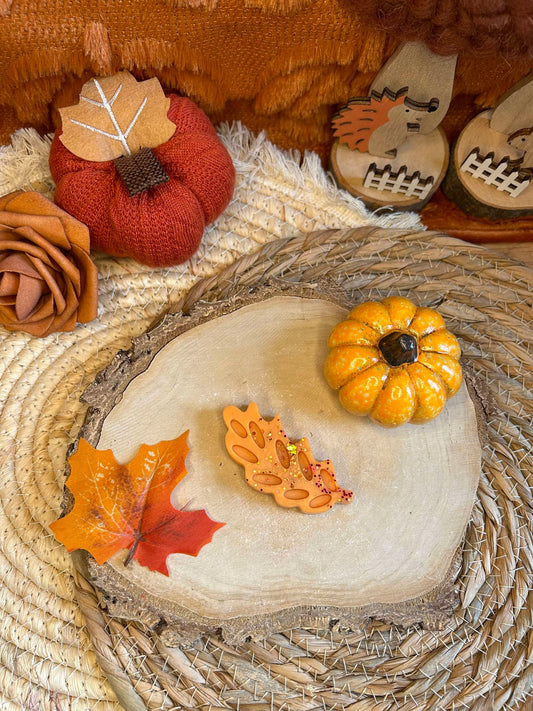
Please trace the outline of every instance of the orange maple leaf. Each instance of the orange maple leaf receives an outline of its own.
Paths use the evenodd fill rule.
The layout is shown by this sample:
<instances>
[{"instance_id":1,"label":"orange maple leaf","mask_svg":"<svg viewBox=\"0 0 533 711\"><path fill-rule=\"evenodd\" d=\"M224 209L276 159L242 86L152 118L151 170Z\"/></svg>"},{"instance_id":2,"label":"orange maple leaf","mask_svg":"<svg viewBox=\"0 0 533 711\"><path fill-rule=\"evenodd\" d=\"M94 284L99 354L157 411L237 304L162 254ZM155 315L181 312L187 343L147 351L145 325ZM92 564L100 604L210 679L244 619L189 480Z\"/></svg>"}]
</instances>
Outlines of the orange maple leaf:
<instances>
[{"instance_id":1,"label":"orange maple leaf","mask_svg":"<svg viewBox=\"0 0 533 711\"><path fill-rule=\"evenodd\" d=\"M100 451L95 449L84 439L80 439L76 453L69 460L71 471L66 483L76 500L71 511L50 525L55 536L70 551L82 548L88 551L100 566L120 550L129 549L126 565L133 557L142 565L167 575L166 557L171 553L184 553L195 557L204 545L212 540L213 533L225 524L212 521L204 510L192 511L176 510L169 499L174 488L187 474L185 459L188 452L187 439L188 431L175 440L160 442L156 445L142 445L133 460L126 465L118 464L111 450Z\"/></svg>"}]
</instances>

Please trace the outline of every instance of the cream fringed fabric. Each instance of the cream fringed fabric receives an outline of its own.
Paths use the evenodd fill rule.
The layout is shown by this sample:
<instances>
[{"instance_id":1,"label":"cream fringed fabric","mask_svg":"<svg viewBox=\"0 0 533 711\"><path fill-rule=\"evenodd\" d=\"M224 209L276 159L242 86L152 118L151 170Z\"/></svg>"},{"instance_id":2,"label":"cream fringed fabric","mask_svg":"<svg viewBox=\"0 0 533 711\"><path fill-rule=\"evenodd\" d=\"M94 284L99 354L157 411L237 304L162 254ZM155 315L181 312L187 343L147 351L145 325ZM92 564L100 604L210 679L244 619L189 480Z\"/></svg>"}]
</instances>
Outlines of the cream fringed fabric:
<instances>
[{"instance_id":1,"label":"cream fringed fabric","mask_svg":"<svg viewBox=\"0 0 533 711\"><path fill-rule=\"evenodd\" d=\"M266 242L279 237L312 231L317 229L353 227L371 223L383 227L391 227L424 229L416 215L409 213L398 214L384 208L377 214L370 214L358 200L336 187L330 176L324 171L316 154L283 151L268 141L263 134L255 136L239 123L221 125L218 135L228 150L237 170L236 189L232 202L218 220L206 230L199 250L189 263L170 269L185 277L191 271L195 276L203 275ZM49 136L41 137L34 129L21 129L14 134L10 146L0 147L0 195L19 189L38 190L53 198L54 185L47 165L51 141ZM135 263L134 269L154 273L153 269ZM169 271L165 268L156 273Z\"/></svg>"}]
</instances>

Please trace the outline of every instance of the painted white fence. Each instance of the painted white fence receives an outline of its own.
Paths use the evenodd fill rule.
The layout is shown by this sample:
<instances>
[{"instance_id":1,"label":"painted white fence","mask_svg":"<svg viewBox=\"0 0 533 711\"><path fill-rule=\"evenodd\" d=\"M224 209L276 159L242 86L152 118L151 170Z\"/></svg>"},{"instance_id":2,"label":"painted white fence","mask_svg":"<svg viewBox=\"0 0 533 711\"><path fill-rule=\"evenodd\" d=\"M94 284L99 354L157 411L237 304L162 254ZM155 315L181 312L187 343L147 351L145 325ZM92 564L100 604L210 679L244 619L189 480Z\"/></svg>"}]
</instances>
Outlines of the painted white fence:
<instances>
[{"instance_id":1,"label":"painted white fence","mask_svg":"<svg viewBox=\"0 0 533 711\"><path fill-rule=\"evenodd\" d=\"M410 175L407 174L407 166L403 165L398 172L393 172L390 164L385 166L382 170L378 169L376 163L372 163L368 169L363 182L364 187L395 193L399 193L424 199L428 195L432 188L434 183L434 177L429 177L425 179L421 177L418 171Z\"/></svg>"},{"instance_id":2,"label":"painted white fence","mask_svg":"<svg viewBox=\"0 0 533 711\"><path fill-rule=\"evenodd\" d=\"M498 191L506 192L512 197L517 197L528 187L531 182L529 178L519 178L519 170L515 168L510 168L508 160L504 158L498 163L493 162L494 156L491 152L486 157L481 156L476 147L467 157L461 166L461 171L471 174L472 176L481 180L488 185L494 185Z\"/></svg>"}]
</instances>

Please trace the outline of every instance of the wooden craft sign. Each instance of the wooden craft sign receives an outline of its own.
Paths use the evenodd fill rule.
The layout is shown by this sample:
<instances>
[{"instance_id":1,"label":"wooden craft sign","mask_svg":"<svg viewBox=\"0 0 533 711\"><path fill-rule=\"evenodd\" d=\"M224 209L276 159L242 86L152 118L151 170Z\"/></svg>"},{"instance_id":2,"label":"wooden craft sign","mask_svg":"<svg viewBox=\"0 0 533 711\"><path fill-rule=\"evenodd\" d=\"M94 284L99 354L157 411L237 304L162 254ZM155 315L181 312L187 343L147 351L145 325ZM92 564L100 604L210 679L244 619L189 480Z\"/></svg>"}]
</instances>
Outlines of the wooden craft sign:
<instances>
[{"instance_id":1,"label":"wooden craft sign","mask_svg":"<svg viewBox=\"0 0 533 711\"><path fill-rule=\"evenodd\" d=\"M468 214L491 219L499 219L533 214L533 75L530 74L504 95L493 110L484 111L467 124L455 144L450 169L443 187L447 195Z\"/></svg>"},{"instance_id":2,"label":"wooden craft sign","mask_svg":"<svg viewBox=\"0 0 533 711\"><path fill-rule=\"evenodd\" d=\"M122 397L103 422L97 449L111 449L119 462L131 461L141 444L171 440L188 429L187 475L172 494L175 509L188 505L205 511L211 520L226 523L196 557L171 553L167 558L168 578L133 561L125 568L126 550L101 567L90 563L91 575L107 596L113 613L125 617L157 617L176 627L185 638L210 630L221 629L226 639L236 640L299 624L326 624L333 618L352 624L370 614L410 622L442 623L454 605L452 564L469 518L480 473L480 449L474 405L465 386L448 403L439 417L423 426L408 425L391 431L345 411L323 376L329 334L347 310L328 299L280 294L256 299L223 315L193 320L186 330L178 323L175 337L169 339L144 371L132 378ZM257 453L246 438L248 425L263 415L270 420L279 412L289 443L307 438L315 461L331 461L339 485L354 499L309 516L296 507L280 507L271 496L254 489L253 467L245 479L241 460ZM231 458L224 442L234 419L230 445L245 443ZM248 421L242 415L251 401L258 404Z\"/></svg>"},{"instance_id":3,"label":"wooden craft sign","mask_svg":"<svg viewBox=\"0 0 533 711\"><path fill-rule=\"evenodd\" d=\"M452 93L456 56L444 57L433 54L424 44L413 42L402 45L378 74L371 86L369 96L352 98L333 119L334 142L331 155L332 169L339 184L374 208L389 203L396 209L418 209L428 201L444 177L448 163L448 143L439 126L448 109Z\"/></svg>"}]
</instances>

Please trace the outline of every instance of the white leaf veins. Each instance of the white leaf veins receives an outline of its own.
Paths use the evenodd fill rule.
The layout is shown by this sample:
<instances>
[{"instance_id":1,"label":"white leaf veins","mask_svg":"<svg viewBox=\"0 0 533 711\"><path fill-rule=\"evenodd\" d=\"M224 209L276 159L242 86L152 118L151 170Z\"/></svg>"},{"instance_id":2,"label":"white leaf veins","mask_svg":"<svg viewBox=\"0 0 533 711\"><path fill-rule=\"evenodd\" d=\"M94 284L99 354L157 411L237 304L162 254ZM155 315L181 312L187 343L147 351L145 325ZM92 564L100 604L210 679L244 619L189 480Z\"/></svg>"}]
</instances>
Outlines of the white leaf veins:
<instances>
[{"instance_id":1,"label":"white leaf veins","mask_svg":"<svg viewBox=\"0 0 533 711\"><path fill-rule=\"evenodd\" d=\"M113 140L120 141L127 156L132 154L128 144L127 139L132 129L137 121L147 102L147 97L145 97L125 131L122 130L115 116L112 108L122 89L122 83L118 86L112 98L108 100L97 79L93 79L102 100L101 102L82 96L79 99L85 101L95 106L103 108L107 111L116 130L116 134L113 134L75 119L70 118L71 122L93 132L107 137Z\"/></svg>"}]
</instances>

